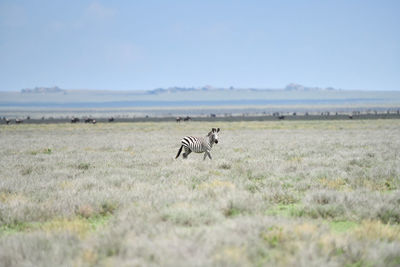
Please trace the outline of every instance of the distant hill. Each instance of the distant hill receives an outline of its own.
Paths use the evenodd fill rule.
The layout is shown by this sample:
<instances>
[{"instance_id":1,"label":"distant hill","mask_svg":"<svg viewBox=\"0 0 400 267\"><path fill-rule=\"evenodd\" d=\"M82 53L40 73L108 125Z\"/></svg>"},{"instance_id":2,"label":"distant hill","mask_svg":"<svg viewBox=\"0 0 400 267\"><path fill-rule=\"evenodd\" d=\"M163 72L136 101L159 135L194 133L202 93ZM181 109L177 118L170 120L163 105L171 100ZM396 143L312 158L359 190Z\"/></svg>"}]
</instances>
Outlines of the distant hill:
<instances>
[{"instance_id":1,"label":"distant hill","mask_svg":"<svg viewBox=\"0 0 400 267\"><path fill-rule=\"evenodd\" d=\"M179 86L164 88L159 88L151 90L143 91L127 91L135 94L141 92L145 94L154 95L170 93L195 92L224 92L228 91L232 92L234 91L238 92L249 91L256 91L260 92L265 91L330 91L341 90L330 87L325 88L315 87L309 87L294 83L289 83L285 88L279 89L274 89L238 88L231 87L227 88L221 88L215 87L208 85L200 87L177 87ZM66 90L56 86L52 87L36 87L32 89L28 88L20 90L22 94L36 94L59 93L67 93L82 91L87 91L93 93L104 93L117 94L118 91L98 90Z\"/></svg>"},{"instance_id":2,"label":"distant hill","mask_svg":"<svg viewBox=\"0 0 400 267\"><path fill-rule=\"evenodd\" d=\"M65 92L65 90L58 88L60 87L55 86L53 87L36 87L32 89L26 88L21 90L21 93L54 93Z\"/></svg>"},{"instance_id":3,"label":"distant hill","mask_svg":"<svg viewBox=\"0 0 400 267\"><path fill-rule=\"evenodd\" d=\"M322 91L326 90L328 91L339 90L331 87L324 88L314 87L307 87L299 84L291 83L292 84L288 84L284 89L284 90L289 91Z\"/></svg>"},{"instance_id":4,"label":"distant hill","mask_svg":"<svg viewBox=\"0 0 400 267\"><path fill-rule=\"evenodd\" d=\"M281 90L288 91L329 91L340 90L330 87L325 88L315 87L309 87L293 83L289 83L285 88L281 89L269 89L241 88L236 88L232 87L226 88L220 88L214 87L209 85L201 87L180 87L158 88L156 89L145 91L149 94L162 94L167 93L190 92L213 91L283 91Z\"/></svg>"},{"instance_id":5,"label":"distant hill","mask_svg":"<svg viewBox=\"0 0 400 267\"><path fill-rule=\"evenodd\" d=\"M217 88L207 85L208 86L198 87L175 87L163 88L159 88L146 91L150 94L171 93L180 92L201 91L222 90L227 90L223 88Z\"/></svg>"},{"instance_id":6,"label":"distant hill","mask_svg":"<svg viewBox=\"0 0 400 267\"><path fill-rule=\"evenodd\" d=\"M42 109L94 109L98 110L105 109L146 108L162 108L166 114L175 108L181 109L185 108L189 110L195 107L211 107L216 108L239 107L243 108L254 107L272 110L274 108L278 109L284 107L291 110L301 107L308 110L314 108L329 110L352 107L368 109L386 108L391 107L397 110L400 106L400 91L368 91L335 89L330 87L326 88L304 86L299 84L292 83L281 89L239 88L231 87L221 88L211 86L193 87L179 87L159 88L152 90L129 90L125 91L105 90L71 89L62 89L58 86L50 87L36 87L32 89L23 89L19 92L0 92L0 111L25 108Z\"/></svg>"}]
</instances>

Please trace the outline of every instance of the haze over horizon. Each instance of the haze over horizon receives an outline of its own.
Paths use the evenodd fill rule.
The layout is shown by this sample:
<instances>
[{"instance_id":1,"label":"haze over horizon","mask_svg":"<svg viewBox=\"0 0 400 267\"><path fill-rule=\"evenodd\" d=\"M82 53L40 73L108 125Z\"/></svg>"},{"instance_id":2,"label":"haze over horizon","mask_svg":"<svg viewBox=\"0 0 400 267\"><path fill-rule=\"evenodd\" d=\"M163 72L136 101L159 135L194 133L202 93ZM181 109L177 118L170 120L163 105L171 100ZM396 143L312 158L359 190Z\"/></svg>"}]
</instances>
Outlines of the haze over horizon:
<instances>
[{"instance_id":1,"label":"haze over horizon","mask_svg":"<svg viewBox=\"0 0 400 267\"><path fill-rule=\"evenodd\" d=\"M56 85L52 86L37 86L29 88L23 88L19 90L9 91L8 92L35 93L33 92L42 93L46 92L50 93L66 91L111 91L109 92L116 91L146 91L150 92L171 91L183 91L202 90L200 91L208 90L206 91L213 90L271 90L298 91L304 91L327 90L337 90L352 91L347 89L329 87L307 86L295 83L290 83L285 86L280 88L264 87L260 88L248 87L239 87L241 88L231 86L229 87L216 87L211 85L195 86L187 87L183 86L174 86L162 87L144 90L120 90L98 89L74 88L62 88ZM8 91L0 91L1 92L6 92Z\"/></svg>"},{"instance_id":2,"label":"haze over horizon","mask_svg":"<svg viewBox=\"0 0 400 267\"><path fill-rule=\"evenodd\" d=\"M176 86L183 87L199 87L209 84L215 87L256 88L282 88L293 82L310 87L333 88L351 90L399 91L400 85L400 2L394 0L374 1L271 1L165 1L72 1L17 1L3 0L0 4L0 91L18 91L24 88L57 86L64 89L129 90L149 90Z\"/></svg>"}]
</instances>

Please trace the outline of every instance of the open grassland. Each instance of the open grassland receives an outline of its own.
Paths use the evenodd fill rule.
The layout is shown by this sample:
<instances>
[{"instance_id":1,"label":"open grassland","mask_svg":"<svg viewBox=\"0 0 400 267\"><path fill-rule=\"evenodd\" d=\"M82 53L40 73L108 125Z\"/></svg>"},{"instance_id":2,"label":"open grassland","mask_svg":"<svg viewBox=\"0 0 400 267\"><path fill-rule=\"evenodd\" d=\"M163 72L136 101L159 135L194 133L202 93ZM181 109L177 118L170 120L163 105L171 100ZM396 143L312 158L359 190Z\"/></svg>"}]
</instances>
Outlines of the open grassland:
<instances>
[{"instance_id":1,"label":"open grassland","mask_svg":"<svg viewBox=\"0 0 400 267\"><path fill-rule=\"evenodd\" d=\"M0 266L149 266L155 265L174 266L321 266L400 266L400 120L362 120L356 121L292 121L258 122L191 122L184 124L164 122L97 124L0 125ZM213 160L202 161L202 155L192 153L187 160L175 159L181 137L185 135L204 135L213 127L221 127L220 142L212 149Z\"/></svg>"}]
</instances>

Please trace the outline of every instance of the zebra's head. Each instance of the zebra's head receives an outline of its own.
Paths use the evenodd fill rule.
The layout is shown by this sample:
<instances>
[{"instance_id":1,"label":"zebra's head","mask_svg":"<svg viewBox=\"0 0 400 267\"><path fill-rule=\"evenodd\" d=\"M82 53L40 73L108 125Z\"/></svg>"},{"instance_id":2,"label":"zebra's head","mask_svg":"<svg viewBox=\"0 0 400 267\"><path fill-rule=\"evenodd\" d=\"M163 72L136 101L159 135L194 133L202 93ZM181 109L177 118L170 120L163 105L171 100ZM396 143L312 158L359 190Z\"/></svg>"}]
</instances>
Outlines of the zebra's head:
<instances>
[{"instance_id":1,"label":"zebra's head","mask_svg":"<svg viewBox=\"0 0 400 267\"><path fill-rule=\"evenodd\" d=\"M211 144L215 143L216 145L218 142L218 134L220 130L220 128L214 129L216 128L212 128L211 132L208 133L208 138L209 136L210 142Z\"/></svg>"}]
</instances>

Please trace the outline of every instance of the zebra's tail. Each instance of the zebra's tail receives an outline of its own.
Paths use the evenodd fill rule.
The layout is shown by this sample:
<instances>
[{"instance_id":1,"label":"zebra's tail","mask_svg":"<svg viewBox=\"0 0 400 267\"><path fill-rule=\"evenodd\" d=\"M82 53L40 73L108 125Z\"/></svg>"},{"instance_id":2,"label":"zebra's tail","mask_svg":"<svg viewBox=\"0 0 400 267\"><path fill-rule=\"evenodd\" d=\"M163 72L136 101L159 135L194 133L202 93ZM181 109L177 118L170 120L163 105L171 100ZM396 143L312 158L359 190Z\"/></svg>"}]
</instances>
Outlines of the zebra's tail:
<instances>
[{"instance_id":1,"label":"zebra's tail","mask_svg":"<svg viewBox=\"0 0 400 267\"><path fill-rule=\"evenodd\" d=\"M178 158L183 148L183 146L182 144L177 154L175 159Z\"/></svg>"}]
</instances>

